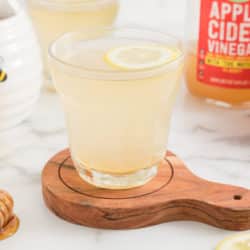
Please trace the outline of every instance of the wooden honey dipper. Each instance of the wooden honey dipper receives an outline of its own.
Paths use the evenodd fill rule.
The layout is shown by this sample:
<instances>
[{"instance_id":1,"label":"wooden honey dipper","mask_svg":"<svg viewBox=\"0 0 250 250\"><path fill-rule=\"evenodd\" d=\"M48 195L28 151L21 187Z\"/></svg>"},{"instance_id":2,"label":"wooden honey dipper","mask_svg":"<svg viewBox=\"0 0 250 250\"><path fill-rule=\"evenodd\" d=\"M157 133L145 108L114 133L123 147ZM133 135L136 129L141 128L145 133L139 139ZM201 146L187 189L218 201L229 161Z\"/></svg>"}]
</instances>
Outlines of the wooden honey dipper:
<instances>
[{"instance_id":1,"label":"wooden honey dipper","mask_svg":"<svg viewBox=\"0 0 250 250\"><path fill-rule=\"evenodd\" d=\"M11 196L6 192L2 190L0 190L0 240L3 240L15 234L18 229L19 225L19 220L13 213L14 202Z\"/></svg>"}]
</instances>

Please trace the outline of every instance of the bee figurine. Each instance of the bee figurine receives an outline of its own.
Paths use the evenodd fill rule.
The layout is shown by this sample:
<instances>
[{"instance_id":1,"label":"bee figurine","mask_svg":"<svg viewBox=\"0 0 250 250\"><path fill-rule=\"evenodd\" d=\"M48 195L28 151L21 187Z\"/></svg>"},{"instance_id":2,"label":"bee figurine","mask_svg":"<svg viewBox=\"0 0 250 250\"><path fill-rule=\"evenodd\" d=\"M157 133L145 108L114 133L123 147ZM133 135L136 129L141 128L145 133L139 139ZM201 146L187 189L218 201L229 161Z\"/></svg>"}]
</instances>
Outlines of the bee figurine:
<instances>
[{"instance_id":1,"label":"bee figurine","mask_svg":"<svg viewBox=\"0 0 250 250\"><path fill-rule=\"evenodd\" d=\"M1 83L7 80L7 73L0 68L0 83Z\"/></svg>"}]
</instances>

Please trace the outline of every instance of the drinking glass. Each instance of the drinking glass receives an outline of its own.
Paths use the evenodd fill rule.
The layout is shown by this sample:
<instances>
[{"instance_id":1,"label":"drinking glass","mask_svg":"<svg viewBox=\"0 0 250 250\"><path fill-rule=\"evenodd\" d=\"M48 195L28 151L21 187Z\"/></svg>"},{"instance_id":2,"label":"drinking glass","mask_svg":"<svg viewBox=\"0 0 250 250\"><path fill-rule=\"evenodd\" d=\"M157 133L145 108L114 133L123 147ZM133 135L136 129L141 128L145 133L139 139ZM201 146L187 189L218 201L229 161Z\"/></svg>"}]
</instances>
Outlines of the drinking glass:
<instances>
[{"instance_id":1,"label":"drinking glass","mask_svg":"<svg viewBox=\"0 0 250 250\"><path fill-rule=\"evenodd\" d=\"M118 0L27 0L28 10L35 26L42 50L44 65L44 72L45 80L47 80L47 85L52 86L54 85L50 85L50 74L48 69L47 54L49 44L53 41L60 35L66 32L86 27L94 27L111 25L114 21L118 11L119 5Z\"/></svg>"},{"instance_id":2,"label":"drinking glass","mask_svg":"<svg viewBox=\"0 0 250 250\"><path fill-rule=\"evenodd\" d=\"M116 189L125 189L143 185L157 175L158 165L165 155L169 130L171 111L179 88L183 65L183 55L180 42L174 38L161 33L144 29L130 28L100 28L68 33L62 36L51 45L49 52L52 79L59 94L65 111L72 158L79 175L87 182L101 188ZM149 45L166 47L179 52L178 56L168 63L151 68L132 70L126 70L109 66L104 58L107 52L115 48L124 46L128 47L136 45Z\"/></svg>"}]
</instances>

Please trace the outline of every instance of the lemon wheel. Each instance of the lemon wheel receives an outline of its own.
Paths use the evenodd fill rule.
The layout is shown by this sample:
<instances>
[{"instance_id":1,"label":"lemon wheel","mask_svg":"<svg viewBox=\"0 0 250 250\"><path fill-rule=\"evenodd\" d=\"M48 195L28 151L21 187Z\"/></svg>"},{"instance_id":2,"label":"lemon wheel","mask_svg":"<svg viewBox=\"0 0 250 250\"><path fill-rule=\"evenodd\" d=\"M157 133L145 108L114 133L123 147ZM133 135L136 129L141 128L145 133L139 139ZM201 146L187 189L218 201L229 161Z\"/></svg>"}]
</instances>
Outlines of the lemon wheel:
<instances>
[{"instance_id":1,"label":"lemon wheel","mask_svg":"<svg viewBox=\"0 0 250 250\"><path fill-rule=\"evenodd\" d=\"M250 233L247 233L243 234L239 234L229 237L225 239L221 242L220 242L216 248L216 250L250 250Z\"/></svg>"},{"instance_id":2,"label":"lemon wheel","mask_svg":"<svg viewBox=\"0 0 250 250\"><path fill-rule=\"evenodd\" d=\"M142 45L140 46L129 46L117 47L110 50L106 53L104 58L107 63L112 66L120 69L127 70L141 70L153 68L161 66L170 63L178 58L182 53L177 49L173 49L168 47L153 45Z\"/></svg>"}]
</instances>

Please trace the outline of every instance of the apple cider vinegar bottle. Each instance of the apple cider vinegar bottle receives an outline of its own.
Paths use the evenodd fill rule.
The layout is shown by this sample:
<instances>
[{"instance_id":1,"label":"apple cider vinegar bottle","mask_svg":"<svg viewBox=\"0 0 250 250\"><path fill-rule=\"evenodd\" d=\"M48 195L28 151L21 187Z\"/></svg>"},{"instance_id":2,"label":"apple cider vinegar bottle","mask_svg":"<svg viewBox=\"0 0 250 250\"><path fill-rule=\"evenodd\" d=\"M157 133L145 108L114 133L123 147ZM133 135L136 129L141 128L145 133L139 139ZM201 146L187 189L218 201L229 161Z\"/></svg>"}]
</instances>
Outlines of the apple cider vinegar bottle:
<instances>
[{"instance_id":1,"label":"apple cider vinegar bottle","mask_svg":"<svg viewBox=\"0 0 250 250\"><path fill-rule=\"evenodd\" d=\"M188 6L187 37L186 72L185 73L188 90L194 95L205 99L210 102L227 107L232 107L236 106L245 107L250 107L250 0L191 0Z\"/></svg>"}]
</instances>

